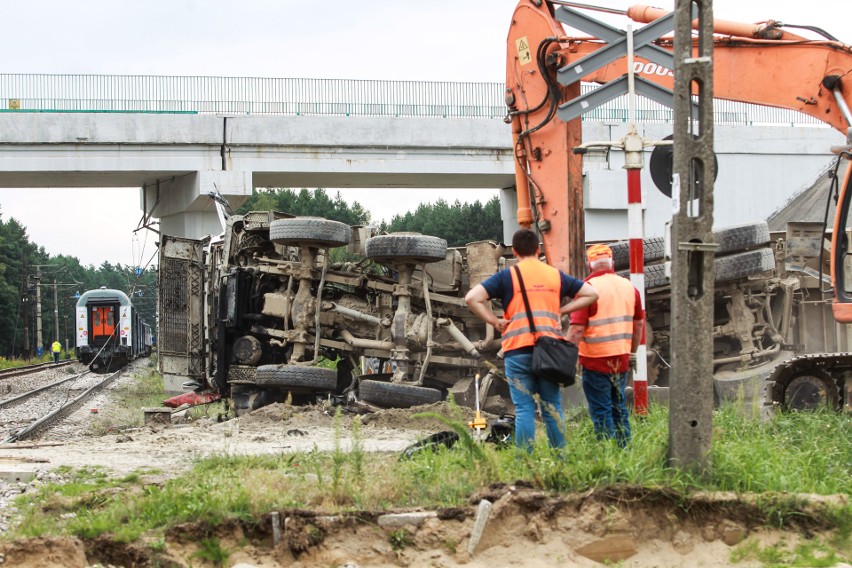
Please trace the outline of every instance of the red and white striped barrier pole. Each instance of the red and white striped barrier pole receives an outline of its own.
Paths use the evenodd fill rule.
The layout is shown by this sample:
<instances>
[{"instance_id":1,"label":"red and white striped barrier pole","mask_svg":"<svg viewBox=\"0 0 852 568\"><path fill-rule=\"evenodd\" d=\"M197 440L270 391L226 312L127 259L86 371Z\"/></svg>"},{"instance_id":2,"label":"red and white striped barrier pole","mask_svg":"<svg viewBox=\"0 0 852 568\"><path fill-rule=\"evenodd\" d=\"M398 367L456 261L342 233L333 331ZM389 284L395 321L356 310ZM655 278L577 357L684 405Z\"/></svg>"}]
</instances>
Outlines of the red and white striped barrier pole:
<instances>
[{"instance_id":1,"label":"red and white striped barrier pole","mask_svg":"<svg viewBox=\"0 0 852 568\"><path fill-rule=\"evenodd\" d=\"M644 229L644 214L641 189L641 167L632 167L627 169L628 205L628 225L630 276L631 283L638 289L643 310L645 309L644 251L643 243ZM646 415L648 410L647 375L647 355L644 329L641 341L636 353L636 367L633 373L634 403L634 412L638 415Z\"/></svg>"},{"instance_id":2,"label":"red and white striped barrier pole","mask_svg":"<svg viewBox=\"0 0 852 568\"><path fill-rule=\"evenodd\" d=\"M636 132L635 121L635 101L633 27L629 25L626 29L628 70L628 111L629 131L623 142L625 157L624 167L627 171L628 201L628 226L630 273L630 280L639 292L643 311L645 307L644 250L643 242L644 236L644 214L641 187L641 170L643 166L643 153L645 142ZM636 353L636 367L633 373L634 413L638 415L646 415L648 410L647 377L647 360L644 328L641 341Z\"/></svg>"}]
</instances>

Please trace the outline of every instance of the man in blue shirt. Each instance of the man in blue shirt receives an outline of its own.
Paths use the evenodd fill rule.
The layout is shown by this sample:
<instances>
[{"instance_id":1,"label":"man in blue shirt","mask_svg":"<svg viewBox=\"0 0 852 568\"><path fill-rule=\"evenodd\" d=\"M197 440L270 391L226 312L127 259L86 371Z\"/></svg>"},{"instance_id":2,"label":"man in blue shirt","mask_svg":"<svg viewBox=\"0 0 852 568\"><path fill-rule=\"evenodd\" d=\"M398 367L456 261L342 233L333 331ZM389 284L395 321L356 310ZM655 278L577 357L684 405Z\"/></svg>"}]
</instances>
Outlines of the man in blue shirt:
<instances>
[{"instance_id":1,"label":"man in blue shirt","mask_svg":"<svg viewBox=\"0 0 852 568\"><path fill-rule=\"evenodd\" d=\"M500 332L505 362L505 371L516 413L515 426L515 442L518 447L531 449L535 434L535 395L539 394L548 440L553 448L565 447L564 426L560 386L532 373L532 354L536 338L545 335L563 337L561 316L589 306L597 300L598 295L592 286L540 261L538 235L529 229L521 229L513 235L512 248L518 260L516 269L503 269L471 289L465 297L467 305L476 316ZM537 332L532 333L516 270L520 270ZM498 318L491 309L491 299L501 298L505 316ZM565 296L572 300L565 304L560 303Z\"/></svg>"}]
</instances>

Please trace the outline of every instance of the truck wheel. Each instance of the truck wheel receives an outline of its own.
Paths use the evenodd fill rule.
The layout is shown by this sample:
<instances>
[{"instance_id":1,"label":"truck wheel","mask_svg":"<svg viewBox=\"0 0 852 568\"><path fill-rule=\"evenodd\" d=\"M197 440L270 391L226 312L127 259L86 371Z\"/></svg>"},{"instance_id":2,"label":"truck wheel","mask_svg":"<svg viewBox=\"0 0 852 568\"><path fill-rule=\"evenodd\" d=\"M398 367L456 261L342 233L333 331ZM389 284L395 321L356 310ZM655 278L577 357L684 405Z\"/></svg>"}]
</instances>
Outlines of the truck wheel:
<instances>
[{"instance_id":1,"label":"truck wheel","mask_svg":"<svg viewBox=\"0 0 852 568\"><path fill-rule=\"evenodd\" d=\"M715 253L719 255L730 252L743 250L768 243L770 239L770 234L767 222L763 222L749 223L720 228L713 231L713 239L719 246Z\"/></svg>"},{"instance_id":2,"label":"truck wheel","mask_svg":"<svg viewBox=\"0 0 852 568\"><path fill-rule=\"evenodd\" d=\"M804 370L788 378L776 381L773 386L772 399L781 403L782 409L787 410L813 410L823 407L834 410L839 408L839 393L834 381L828 374L816 369Z\"/></svg>"},{"instance_id":3,"label":"truck wheel","mask_svg":"<svg viewBox=\"0 0 852 568\"><path fill-rule=\"evenodd\" d=\"M774 269L776 265L774 253L772 249L764 247L760 249L735 254L728 256L715 259L715 282L725 282L744 278L750 275L756 274Z\"/></svg>"},{"instance_id":4,"label":"truck wheel","mask_svg":"<svg viewBox=\"0 0 852 568\"><path fill-rule=\"evenodd\" d=\"M713 239L719 246L716 252L717 255L743 250L768 243L770 239L770 234L767 221L722 227L713 231ZM644 260L646 264L663 259L665 252L664 237L650 237L643 240L643 246ZM621 241L609 245L613 253L614 269L619 270L629 268L629 242Z\"/></svg>"},{"instance_id":5,"label":"truck wheel","mask_svg":"<svg viewBox=\"0 0 852 568\"><path fill-rule=\"evenodd\" d=\"M360 381L359 396L363 401L380 406L390 408L404 408L435 403L442 400L442 392L436 389L381 381L367 380Z\"/></svg>"},{"instance_id":6,"label":"truck wheel","mask_svg":"<svg viewBox=\"0 0 852 568\"><path fill-rule=\"evenodd\" d=\"M441 261L446 258L447 244L446 240L433 236L409 233L395 233L397 234L381 235L367 239L365 246L366 257L381 263L407 262L428 263Z\"/></svg>"},{"instance_id":7,"label":"truck wheel","mask_svg":"<svg viewBox=\"0 0 852 568\"><path fill-rule=\"evenodd\" d=\"M296 217L292 218L273 220L270 224L270 238L273 243L287 245L313 244L319 247L326 247L330 248L342 246L349 244L351 235L351 229L347 224L318 217Z\"/></svg>"},{"instance_id":8,"label":"truck wheel","mask_svg":"<svg viewBox=\"0 0 852 568\"><path fill-rule=\"evenodd\" d=\"M749 403L753 401L762 402L767 380L772 374L776 367L781 364L788 357L789 353L783 353L762 364L749 368L734 368L730 370L721 370L714 373L713 377L715 398L717 403L738 401L741 397Z\"/></svg>"},{"instance_id":9,"label":"truck wheel","mask_svg":"<svg viewBox=\"0 0 852 568\"><path fill-rule=\"evenodd\" d=\"M265 365L257 368L256 379L256 384L263 386L289 390L294 389L299 389L311 391L334 391L337 385L337 375L336 370L318 367L309 367L293 365Z\"/></svg>"},{"instance_id":10,"label":"truck wheel","mask_svg":"<svg viewBox=\"0 0 852 568\"><path fill-rule=\"evenodd\" d=\"M643 246L644 260L645 264L662 259L664 256L664 237L650 237L643 240ZM622 242L609 244L613 254L614 269L619 270L629 268L630 264L629 253L629 242Z\"/></svg>"},{"instance_id":11,"label":"truck wheel","mask_svg":"<svg viewBox=\"0 0 852 568\"><path fill-rule=\"evenodd\" d=\"M669 277L665 274L665 264L646 266L644 272L646 290L657 287L668 286L670 283ZM627 278L630 277L629 273L622 271L621 275Z\"/></svg>"},{"instance_id":12,"label":"truck wheel","mask_svg":"<svg viewBox=\"0 0 852 568\"><path fill-rule=\"evenodd\" d=\"M775 257L772 249L765 247L758 249L739 253L714 259L715 275L715 282L720 283L740 279L755 274L775 269ZM644 272L646 289L651 289L670 285L670 280L665 273L665 264L659 264L646 267ZM629 278L629 273L621 270L620 275Z\"/></svg>"}]
</instances>

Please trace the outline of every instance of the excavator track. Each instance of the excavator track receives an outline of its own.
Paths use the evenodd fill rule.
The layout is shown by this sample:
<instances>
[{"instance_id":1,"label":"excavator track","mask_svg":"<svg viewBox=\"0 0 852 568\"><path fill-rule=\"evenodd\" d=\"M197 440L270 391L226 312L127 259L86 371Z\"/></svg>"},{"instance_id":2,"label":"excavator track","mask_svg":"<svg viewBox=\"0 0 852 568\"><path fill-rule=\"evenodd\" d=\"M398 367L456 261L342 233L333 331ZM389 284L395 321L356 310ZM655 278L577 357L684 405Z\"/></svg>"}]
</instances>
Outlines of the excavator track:
<instances>
[{"instance_id":1,"label":"excavator track","mask_svg":"<svg viewBox=\"0 0 852 568\"><path fill-rule=\"evenodd\" d=\"M852 370L852 353L843 352L841 353L824 353L804 355L790 359L778 365L769 378L768 387L773 405L784 410L808 410L823 406L840 411L848 402L844 400L846 396L846 377Z\"/></svg>"}]
</instances>

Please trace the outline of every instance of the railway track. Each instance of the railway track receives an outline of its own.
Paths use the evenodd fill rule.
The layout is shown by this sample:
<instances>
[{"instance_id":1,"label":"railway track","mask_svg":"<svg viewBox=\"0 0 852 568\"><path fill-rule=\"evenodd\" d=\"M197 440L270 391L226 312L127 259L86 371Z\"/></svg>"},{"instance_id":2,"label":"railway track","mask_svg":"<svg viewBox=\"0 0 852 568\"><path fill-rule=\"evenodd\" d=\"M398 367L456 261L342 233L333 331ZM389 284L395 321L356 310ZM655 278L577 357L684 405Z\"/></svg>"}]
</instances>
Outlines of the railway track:
<instances>
[{"instance_id":1,"label":"railway track","mask_svg":"<svg viewBox=\"0 0 852 568\"><path fill-rule=\"evenodd\" d=\"M92 396L106 387L121 374L121 370L107 375L100 375L85 370L66 377L54 378L21 393L8 396L0 400L0 437L3 443L12 443L41 435L63 419L78 409Z\"/></svg>"},{"instance_id":2,"label":"railway track","mask_svg":"<svg viewBox=\"0 0 852 568\"><path fill-rule=\"evenodd\" d=\"M57 363L49 362L7 369L0 371L0 381L11 378L36 373L48 369L54 369L70 365L76 361L67 360Z\"/></svg>"}]
</instances>

